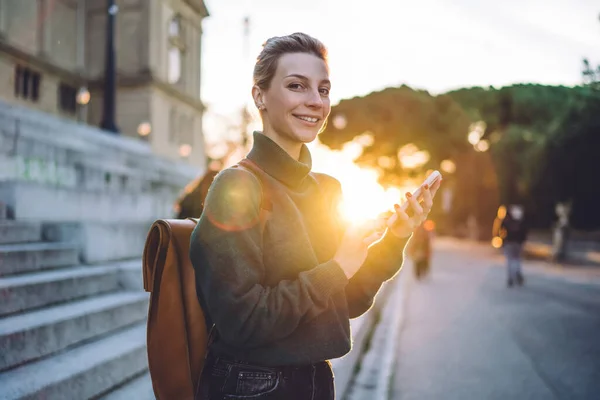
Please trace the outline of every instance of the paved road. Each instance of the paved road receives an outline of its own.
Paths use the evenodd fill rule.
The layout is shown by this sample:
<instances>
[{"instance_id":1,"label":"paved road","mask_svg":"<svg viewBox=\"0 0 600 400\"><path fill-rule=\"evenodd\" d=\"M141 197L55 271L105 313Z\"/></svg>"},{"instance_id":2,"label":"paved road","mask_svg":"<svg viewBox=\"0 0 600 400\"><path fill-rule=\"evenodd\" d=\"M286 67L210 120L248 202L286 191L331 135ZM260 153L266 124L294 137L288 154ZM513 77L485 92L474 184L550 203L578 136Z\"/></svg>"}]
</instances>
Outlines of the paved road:
<instances>
[{"instance_id":1,"label":"paved road","mask_svg":"<svg viewBox=\"0 0 600 400\"><path fill-rule=\"evenodd\" d=\"M437 243L432 275L427 282L414 282L408 287L403 324L400 335L397 361L390 398L399 400L462 399L600 399L600 283L587 283L586 273L563 273L550 268L547 272L536 263L525 264L530 266L525 288L509 289L505 287L505 270L499 265L500 259L481 247L442 241ZM597 270L589 276L599 276Z\"/></svg>"}]
</instances>

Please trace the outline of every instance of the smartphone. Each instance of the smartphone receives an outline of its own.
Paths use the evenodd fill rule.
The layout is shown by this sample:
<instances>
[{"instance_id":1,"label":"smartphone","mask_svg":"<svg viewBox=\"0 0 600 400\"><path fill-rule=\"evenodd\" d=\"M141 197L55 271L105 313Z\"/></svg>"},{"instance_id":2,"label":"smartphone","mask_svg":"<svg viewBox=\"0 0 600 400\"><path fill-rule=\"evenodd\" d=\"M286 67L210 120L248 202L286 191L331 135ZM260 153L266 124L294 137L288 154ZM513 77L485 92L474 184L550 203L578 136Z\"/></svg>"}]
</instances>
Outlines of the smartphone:
<instances>
[{"instance_id":1,"label":"smartphone","mask_svg":"<svg viewBox=\"0 0 600 400\"><path fill-rule=\"evenodd\" d=\"M426 184L431 188L436 182L443 177L439 171L435 170L430 174L416 190L412 192L412 196L418 201L422 201L422 187ZM406 201L401 205L401 209L406 212L410 205L408 201Z\"/></svg>"}]
</instances>

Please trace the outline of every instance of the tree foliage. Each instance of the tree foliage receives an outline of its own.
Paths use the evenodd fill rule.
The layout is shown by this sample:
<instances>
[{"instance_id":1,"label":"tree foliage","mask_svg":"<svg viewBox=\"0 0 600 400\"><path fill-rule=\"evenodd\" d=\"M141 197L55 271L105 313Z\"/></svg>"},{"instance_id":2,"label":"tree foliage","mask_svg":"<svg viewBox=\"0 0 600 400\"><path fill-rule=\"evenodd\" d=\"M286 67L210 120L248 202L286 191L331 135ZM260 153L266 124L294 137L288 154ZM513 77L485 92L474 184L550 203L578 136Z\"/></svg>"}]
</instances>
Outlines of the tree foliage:
<instances>
[{"instance_id":1,"label":"tree foliage","mask_svg":"<svg viewBox=\"0 0 600 400\"><path fill-rule=\"evenodd\" d=\"M464 142L464 133L470 125L470 120L457 103L448 96L433 96L424 91L417 91L405 86L397 88L389 88L366 96L343 100L332 110L331 121L341 116L346 120L345 126L340 128L330 124L320 137L321 142L333 148L338 148L358 135L369 133L375 138L373 145L366 148L359 162L376 166L380 156L396 158L398 150L404 145L411 143L430 152L432 158L424 167L433 165L438 166L441 160L452 157L457 151L463 151L469 147ZM399 164L384 169L383 182L410 171L403 171Z\"/></svg>"},{"instance_id":2,"label":"tree foliage","mask_svg":"<svg viewBox=\"0 0 600 400\"><path fill-rule=\"evenodd\" d=\"M600 203L600 191L593 190L600 168L596 161L600 152L600 93L591 86L573 87L521 84L498 89L477 87L460 89L436 96L406 87L390 88L364 96L341 101L332 111L331 121L342 116L346 124L330 124L321 135L321 141L332 148L338 148L358 135L368 132L374 136L373 144L366 149L358 162L382 169L382 183L395 183L407 176L421 173L430 168L438 169L442 160L451 159L456 165L453 185L457 194L454 198L452 210L454 222L464 221L471 213L480 219L494 219L494 209L501 203L524 202L532 212L537 226L547 227L553 222L555 202L569 200L573 201L573 223L578 229L600 228L600 210L593 205ZM417 170L404 168L399 164L380 166L380 156L396 159L398 150L408 142L427 150L431 156L428 162ZM471 124L482 120L486 127L481 139L490 142L490 151L478 154L467 140Z\"/></svg>"}]
</instances>

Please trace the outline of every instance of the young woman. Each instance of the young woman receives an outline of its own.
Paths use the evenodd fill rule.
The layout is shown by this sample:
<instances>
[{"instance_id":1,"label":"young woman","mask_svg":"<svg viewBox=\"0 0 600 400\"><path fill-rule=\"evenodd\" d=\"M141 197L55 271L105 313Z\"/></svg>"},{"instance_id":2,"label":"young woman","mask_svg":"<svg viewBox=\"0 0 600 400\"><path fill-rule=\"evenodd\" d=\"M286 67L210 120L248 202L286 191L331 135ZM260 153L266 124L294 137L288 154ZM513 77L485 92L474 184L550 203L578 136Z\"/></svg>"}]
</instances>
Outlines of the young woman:
<instances>
[{"instance_id":1,"label":"young woman","mask_svg":"<svg viewBox=\"0 0 600 400\"><path fill-rule=\"evenodd\" d=\"M339 182L330 176L311 172L311 155L305 144L313 141L324 125L330 111L330 84L325 46L306 34L296 33L288 36L271 38L265 44L255 64L252 94L263 121L263 131L254 133L254 145L241 167L226 169L217 176L208 193L203 214L192 236L190 254L195 270L198 296L203 309L208 311L207 323L214 326L214 333L196 395L197 399L334 399L334 378L328 360L344 356L351 348L350 318L358 317L370 308L382 283L395 275L401 267L403 250L414 228L424 221L432 205L432 199L439 186L425 188L422 205L407 195L413 216L409 216L396 205L396 214L364 226L345 228L337 217L337 206L342 194Z\"/></svg>"}]
</instances>

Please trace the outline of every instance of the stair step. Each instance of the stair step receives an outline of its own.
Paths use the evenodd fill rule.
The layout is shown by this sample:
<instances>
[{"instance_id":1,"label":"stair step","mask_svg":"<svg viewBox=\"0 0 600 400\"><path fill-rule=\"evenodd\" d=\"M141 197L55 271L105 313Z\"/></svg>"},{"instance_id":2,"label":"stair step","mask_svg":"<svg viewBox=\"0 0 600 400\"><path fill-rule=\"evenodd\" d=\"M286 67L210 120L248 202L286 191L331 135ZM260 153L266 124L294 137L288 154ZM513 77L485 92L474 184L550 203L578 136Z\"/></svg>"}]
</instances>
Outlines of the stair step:
<instances>
[{"instance_id":1,"label":"stair step","mask_svg":"<svg viewBox=\"0 0 600 400\"><path fill-rule=\"evenodd\" d=\"M146 324L140 324L97 341L74 348L52 357L28 364L0 374L0 400L33 399L57 400L72 399L88 399L101 394L141 373L147 369L146 336Z\"/></svg>"},{"instance_id":2,"label":"stair step","mask_svg":"<svg viewBox=\"0 0 600 400\"><path fill-rule=\"evenodd\" d=\"M0 214L0 244L33 242L40 241L42 236L40 223L9 220L3 220Z\"/></svg>"},{"instance_id":3,"label":"stair step","mask_svg":"<svg viewBox=\"0 0 600 400\"><path fill-rule=\"evenodd\" d=\"M145 373L129 382L128 383L104 396L102 396L97 400L154 400L156 399L153 391L151 378L149 373Z\"/></svg>"},{"instance_id":4,"label":"stair step","mask_svg":"<svg viewBox=\"0 0 600 400\"><path fill-rule=\"evenodd\" d=\"M32 309L108 292L114 291L119 288L119 265L101 265L95 266L73 267L69 268L0 278L0 316Z\"/></svg>"},{"instance_id":5,"label":"stair step","mask_svg":"<svg viewBox=\"0 0 600 400\"><path fill-rule=\"evenodd\" d=\"M34 182L11 181L3 183L0 189L0 198L6 199L8 217L17 220L42 220L46 222L85 221L100 221L122 223L129 221L145 221L154 218L158 209L162 213L165 206L165 200L151 191L120 191L117 196L113 190L102 190L77 187L68 188ZM143 181L150 178L157 171L144 171ZM156 179L160 179L161 175L156 175ZM133 181L139 179L131 176Z\"/></svg>"},{"instance_id":6,"label":"stair step","mask_svg":"<svg viewBox=\"0 0 600 400\"><path fill-rule=\"evenodd\" d=\"M121 292L86 299L0 319L0 371L56 352L83 341L144 320L147 314L147 305L148 295L144 292Z\"/></svg>"},{"instance_id":7,"label":"stair step","mask_svg":"<svg viewBox=\"0 0 600 400\"><path fill-rule=\"evenodd\" d=\"M142 259L135 259L130 261L120 263L120 282L122 289L129 290L135 290L144 291L143 280Z\"/></svg>"},{"instance_id":8,"label":"stair step","mask_svg":"<svg viewBox=\"0 0 600 400\"><path fill-rule=\"evenodd\" d=\"M0 276L3 276L45 269L75 265L79 264L78 247L75 243L64 243L39 242L35 243L0 244Z\"/></svg>"}]
</instances>

